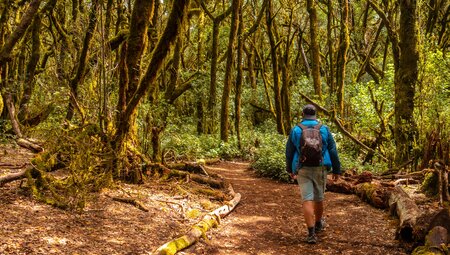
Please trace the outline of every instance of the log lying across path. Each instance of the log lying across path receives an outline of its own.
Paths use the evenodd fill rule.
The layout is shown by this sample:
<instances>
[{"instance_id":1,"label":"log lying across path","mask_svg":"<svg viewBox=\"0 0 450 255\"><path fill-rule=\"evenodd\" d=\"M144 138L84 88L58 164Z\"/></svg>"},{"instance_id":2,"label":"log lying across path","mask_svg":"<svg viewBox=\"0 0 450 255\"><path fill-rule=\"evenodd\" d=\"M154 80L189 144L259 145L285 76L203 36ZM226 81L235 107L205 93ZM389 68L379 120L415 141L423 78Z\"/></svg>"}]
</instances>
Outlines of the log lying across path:
<instances>
[{"instance_id":1,"label":"log lying across path","mask_svg":"<svg viewBox=\"0 0 450 255\"><path fill-rule=\"evenodd\" d=\"M210 229L219 225L220 223L220 219L226 217L237 205L240 201L241 197L241 193L235 193L231 187L229 192L233 195L233 199L223 206L204 216L202 220L193 226L191 228L189 232L182 236L174 240L168 242L163 245L157 249L154 253L154 255L172 255L176 253L181 250L186 248L197 242Z\"/></svg>"},{"instance_id":2,"label":"log lying across path","mask_svg":"<svg viewBox=\"0 0 450 255\"><path fill-rule=\"evenodd\" d=\"M396 186L392 183L386 182L382 182L378 180L374 180L370 173L362 173L364 174L347 177L343 177L341 180L335 181L328 181L327 186L327 190L334 192L358 195L361 199L378 208L383 209L388 209L394 215L399 216L399 224L396 235L397 239L408 242L415 241L417 235L416 231L417 219L421 214L419 208L409 196L400 186Z\"/></svg>"}]
</instances>

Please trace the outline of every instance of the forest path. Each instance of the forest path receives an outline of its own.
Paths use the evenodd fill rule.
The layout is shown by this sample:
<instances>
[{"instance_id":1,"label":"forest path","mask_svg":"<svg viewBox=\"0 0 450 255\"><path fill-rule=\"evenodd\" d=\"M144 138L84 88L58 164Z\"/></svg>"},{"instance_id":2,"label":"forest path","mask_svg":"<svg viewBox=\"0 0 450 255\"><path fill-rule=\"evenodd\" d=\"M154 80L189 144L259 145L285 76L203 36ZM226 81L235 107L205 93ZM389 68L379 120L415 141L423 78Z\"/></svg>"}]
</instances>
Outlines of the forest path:
<instances>
[{"instance_id":1,"label":"forest path","mask_svg":"<svg viewBox=\"0 0 450 255\"><path fill-rule=\"evenodd\" d=\"M395 231L395 221L390 218L387 212L372 207L353 195L347 195L327 192L325 198L326 205L325 218L329 226L324 232L318 235L319 241L316 245L307 244L303 241L307 232L301 212L300 193L297 185L283 183L268 179L258 177L249 167L249 163L229 162L223 162L216 165L208 167L208 171L214 172L219 174L232 183L235 191L242 194L241 202L229 216L224 219L219 227L207 235L212 239L199 243L179 254L224 254L243 255L249 254L256 255L279 254L407 254L394 239Z\"/></svg>"}]
</instances>

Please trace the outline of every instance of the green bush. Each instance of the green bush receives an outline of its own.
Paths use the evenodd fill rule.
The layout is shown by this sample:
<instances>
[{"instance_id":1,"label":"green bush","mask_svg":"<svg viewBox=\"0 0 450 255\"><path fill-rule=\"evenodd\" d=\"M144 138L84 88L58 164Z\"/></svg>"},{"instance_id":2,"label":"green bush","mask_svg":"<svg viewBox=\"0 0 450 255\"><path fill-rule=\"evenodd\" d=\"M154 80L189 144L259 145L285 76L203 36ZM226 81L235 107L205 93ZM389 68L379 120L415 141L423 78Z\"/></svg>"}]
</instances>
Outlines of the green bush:
<instances>
[{"instance_id":1,"label":"green bush","mask_svg":"<svg viewBox=\"0 0 450 255\"><path fill-rule=\"evenodd\" d=\"M285 181L289 181L289 175L286 173L285 168L286 163L285 156L285 151L286 137L282 135L274 134L264 134L260 133L259 140L260 145L256 152L252 167L256 172L262 176L268 177Z\"/></svg>"}]
</instances>

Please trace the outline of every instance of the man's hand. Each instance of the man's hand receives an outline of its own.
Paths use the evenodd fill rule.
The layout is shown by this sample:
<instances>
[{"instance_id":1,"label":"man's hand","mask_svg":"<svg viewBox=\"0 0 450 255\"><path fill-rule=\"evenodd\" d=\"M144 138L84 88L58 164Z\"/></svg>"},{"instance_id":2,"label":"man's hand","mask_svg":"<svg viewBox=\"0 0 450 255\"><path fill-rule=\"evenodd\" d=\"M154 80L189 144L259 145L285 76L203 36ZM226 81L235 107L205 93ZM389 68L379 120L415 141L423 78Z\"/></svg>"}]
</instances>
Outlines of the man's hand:
<instances>
[{"instance_id":1,"label":"man's hand","mask_svg":"<svg viewBox=\"0 0 450 255\"><path fill-rule=\"evenodd\" d=\"M291 179L295 180L297 177L297 175L293 173L290 173L290 175Z\"/></svg>"},{"instance_id":2,"label":"man's hand","mask_svg":"<svg viewBox=\"0 0 450 255\"><path fill-rule=\"evenodd\" d=\"M339 174L332 174L332 180L335 181L339 180L340 176Z\"/></svg>"}]
</instances>

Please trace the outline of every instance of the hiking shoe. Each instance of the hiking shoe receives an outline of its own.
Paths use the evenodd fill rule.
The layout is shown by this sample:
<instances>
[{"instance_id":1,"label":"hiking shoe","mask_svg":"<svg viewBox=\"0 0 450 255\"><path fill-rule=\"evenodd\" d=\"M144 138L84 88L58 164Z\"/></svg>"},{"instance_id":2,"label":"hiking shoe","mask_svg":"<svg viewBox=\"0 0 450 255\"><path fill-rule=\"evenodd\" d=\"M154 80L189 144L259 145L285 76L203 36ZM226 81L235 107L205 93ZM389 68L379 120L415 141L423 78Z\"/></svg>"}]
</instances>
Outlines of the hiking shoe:
<instances>
[{"instance_id":1,"label":"hiking shoe","mask_svg":"<svg viewBox=\"0 0 450 255\"><path fill-rule=\"evenodd\" d=\"M315 232L318 233L319 233L325 230L325 228L329 225L324 221L326 220L322 219L318 222L316 222L315 227Z\"/></svg>"},{"instance_id":2,"label":"hiking shoe","mask_svg":"<svg viewBox=\"0 0 450 255\"><path fill-rule=\"evenodd\" d=\"M306 242L310 244L314 244L317 243L317 238L315 234L311 234L313 235L308 235L306 239L305 240Z\"/></svg>"}]
</instances>

